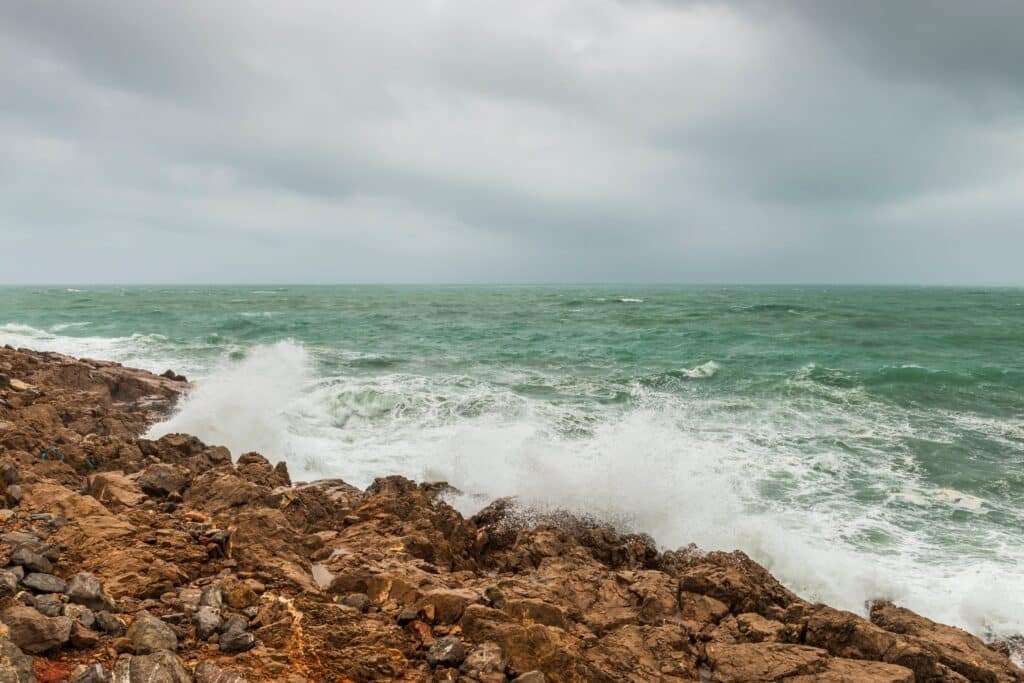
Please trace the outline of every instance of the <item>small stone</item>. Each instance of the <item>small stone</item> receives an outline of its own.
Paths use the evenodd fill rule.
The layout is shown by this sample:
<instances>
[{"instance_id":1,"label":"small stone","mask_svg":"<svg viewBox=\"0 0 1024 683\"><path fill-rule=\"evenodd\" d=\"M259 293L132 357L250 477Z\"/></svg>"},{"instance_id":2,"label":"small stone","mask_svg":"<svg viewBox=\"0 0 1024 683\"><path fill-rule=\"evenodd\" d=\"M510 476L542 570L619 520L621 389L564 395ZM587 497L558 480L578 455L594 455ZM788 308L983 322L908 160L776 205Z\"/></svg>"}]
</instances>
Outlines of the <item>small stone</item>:
<instances>
[{"instance_id":1,"label":"small stone","mask_svg":"<svg viewBox=\"0 0 1024 683\"><path fill-rule=\"evenodd\" d=\"M51 574L39 572L33 572L26 575L21 584L40 593L63 593L67 590L67 586L66 582L58 577Z\"/></svg>"},{"instance_id":2,"label":"small stone","mask_svg":"<svg viewBox=\"0 0 1024 683\"><path fill-rule=\"evenodd\" d=\"M39 572L48 574L53 571L52 563L46 558L30 549L27 545L21 545L14 549L10 557L10 563L16 565L24 567L30 572Z\"/></svg>"},{"instance_id":3,"label":"small stone","mask_svg":"<svg viewBox=\"0 0 1024 683\"><path fill-rule=\"evenodd\" d=\"M427 661L433 666L442 665L452 667L456 667L463 663L467 656L466 650L462 643L457 639L453 638L443 638L435 642L428 651L427 656Z\"/></svg>"},{"instance_id":4,"label":"small stone","mask_svg":"<svg viewBox=\"0 0 1024 683\"><path fill-rule=\"evenodd\" d=\"M132 656L128 667L129 675L128 679L129 683L192 683L192 677L184 667L176 654L165 649L141 656Z\"/></svg>"},{"instance_id":5,"label":"small stone","mask_svg":"<svg viewBox=\"0 0 1024 683\"><path fill-rule=\"evenodd\" d=\"M214 608L207 606L201 606L196 612L194 616L194 620L196 631L196 636L198 640L205 641L222 627L222 619Z\"/></svg>"},{"instance_id":6,"label":"small stone","mask_svg":"<svg viewBox=\"0 0 1024 683\"><path fill-rule=\"evenodd\" d=\"M0 640L0 681L7 683L35 683L36 679L33 669L33 658L23 653L19 647L8 640Z\"/></svg>"},{"instance_id":7,"label":"small stone","mask_svg":"<svg viewBox=\"0 0 1024 683\"><path fill-rule=\"evenodd\" d=\"M136 654L145 654L161 650L176 651L178 646L177 636L171 628L161 620L146 613L141 613L128 629L126 635L131 642Z\"/></svg>"},{"instance_id":8,"label":"small stone","mask_svg":"<svg viewBox=\"0 0 1024 683\"><path fill-rule=\"evenodd\" d=\"M355 593L339 598L338 603L352 607L363 613L367 612L372 603L368 595L361 593Z\"/></svg>"},{"instance_id":9,"label":"small stone","mask_svg":"<svg viewBox=\"0 0 1024 683\"><path fill-rule=\"evenodd\" d=\"M124 621L107 611L100 611L95 614L96 625L105 633L114 636L120 636L126 633L127 627Z\"/></svg>"},{"instance_id":10,"label":"small stone","mask_svg":"<svg viewBox=\"0 0 1024 683\"><path fill-rule=\"evenodd\" d=\"M106 593L101 582L95 575L85 572L81 572L71 577L67 587L67 594L70 601L87 607L93 610L99 610L112 611L116 609L116 605L112 597Z\"/></svg>"},{"instance_id":11,"label":"small stone","mask_svg":"<svg viewBox=\"0 0 1024 683\"><path fill-rule=\"evenodd\" d=\"M546 683L547 680L544 674L540 671L534 670L525 673L512 680L512 683Z\"/></svg>"},{"instance_id":12,"label":"small stone","mask_svg":"<svg viewBox=\"0 0 1024 683\"><path fill-rule=\"evenodd\" d=\"M396 619L397 623L401 626L419 619L419 613L417 609L413 607L406 607L398 615Z\"/></svg>"},{"instance_id":13,"label":"small stone","mask_svg":"<svg viewBox=\"0 0 1024 683\"><path fill-rule=\"evenodd\" d=\"M14 572L5 570L0 570L0 597L14 596L18 591L18 586L19 578Z\"/></svg>"},{"instance_id":14,"label":"small stone","mask_svg":"<svg viewBox=\"0 0 1024 683\"><path fill-rule=\"evenodd\" d=\"M100 638L99 634L83 625L76 620L72 625L70 636L70 641L73 646L80 649L88 649L94 647L99 642Z\"/></svg>"},{"instance_id":15,"label":"small stone","mask_svg":"<svg viewBox=\"0 0 1024 683\"><path fill-rule=\"evenodd\" d=\"M35 606L36 610L48 617L54 617L61 616L63 612L63 603L58 597L51 595L40 595L35 598Z\"/></svg>"},{"instance_id":16,"label":"small stone","mask_svg":"<svg viewBox=\"0 0 1024 683\"><path fill-rule=\"evenodd\" d=\"M112 683L112 674L102 664L96 663L91 665L79 665L73 670L69 679L70 683Z\"/></svg>"},{"instance_id":17,"label":"small stone","mask_svg":"<svg viewBox=\"0 0 1024 683\"><path fill-rule=\"evenodd\" d=\"M96 623L95 613L85 606L76 604L67 604L63 606L63 615L73 619L77 621L87 628L92 628Z\"/></svg>"}]
</instances>

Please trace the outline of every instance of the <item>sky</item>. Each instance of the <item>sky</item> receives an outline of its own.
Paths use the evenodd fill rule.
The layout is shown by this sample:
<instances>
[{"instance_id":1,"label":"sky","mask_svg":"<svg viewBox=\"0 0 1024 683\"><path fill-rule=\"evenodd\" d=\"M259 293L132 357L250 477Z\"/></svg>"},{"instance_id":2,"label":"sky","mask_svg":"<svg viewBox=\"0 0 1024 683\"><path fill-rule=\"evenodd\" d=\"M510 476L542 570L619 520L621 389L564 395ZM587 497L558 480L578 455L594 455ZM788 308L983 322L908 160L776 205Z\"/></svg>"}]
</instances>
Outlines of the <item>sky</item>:
<instances>
[{"instance_id":1,"label":"sky","mask_svg":"<svg viewBox=\"0 0 1024 683\"><path fill-rule=\"evenodd\" d=\"M70 3L0 0L0 283L127 283L568 282L1024 284L1024 3L1017 0L818 0L709 2L638 0L421 0L417 2L291 0L287 3L106 0Z\"/></svg>"}]
</instances>

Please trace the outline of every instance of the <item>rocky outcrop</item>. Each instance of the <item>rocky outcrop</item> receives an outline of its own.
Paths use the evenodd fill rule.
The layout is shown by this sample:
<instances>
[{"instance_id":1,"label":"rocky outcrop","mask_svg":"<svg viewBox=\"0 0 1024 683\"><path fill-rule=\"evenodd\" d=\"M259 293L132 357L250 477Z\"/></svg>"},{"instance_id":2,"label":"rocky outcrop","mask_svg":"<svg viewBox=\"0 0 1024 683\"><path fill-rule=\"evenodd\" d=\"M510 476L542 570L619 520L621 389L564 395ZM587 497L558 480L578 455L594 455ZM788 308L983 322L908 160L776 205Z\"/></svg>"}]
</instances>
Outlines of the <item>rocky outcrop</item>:
<instances>
[{"instance_id":1,"label":"rocky outcrop","mask_svg":"<svg viewBox=\"0 0 1024 683\"><path fill-rule=\"evenodd\" d=\"M646 536L618 533L596 521L562 513L524 514L511 499L498 500L468 520L443 501L448 487L383 476L364 491L338 480L293 484L285 466L253 452L238 457L184 434L149 440L139 437L148 423L167 412L188 383L171 371L160 377L110 363L4 348L0 358L0 548L0 681L253 683L374 680L551 683L595 681L864 681L869 683L962 682L1020 683L1024 675L1009 659L1007 644L991 644L888 603L873 604L870 619L802 600L742 552L704 552L692 547L662 553Z\"/></svg>"}]
</instances>

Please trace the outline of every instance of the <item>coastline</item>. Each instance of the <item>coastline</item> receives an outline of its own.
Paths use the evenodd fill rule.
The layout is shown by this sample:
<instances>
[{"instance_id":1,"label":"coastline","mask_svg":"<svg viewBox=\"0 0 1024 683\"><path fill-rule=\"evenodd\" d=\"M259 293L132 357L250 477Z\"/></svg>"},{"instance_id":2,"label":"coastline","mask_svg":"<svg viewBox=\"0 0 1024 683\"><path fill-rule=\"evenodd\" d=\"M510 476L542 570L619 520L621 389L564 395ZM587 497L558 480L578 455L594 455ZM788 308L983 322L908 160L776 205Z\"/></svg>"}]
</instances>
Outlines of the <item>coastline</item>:
<instances>
[{"instance_id":1,"label":"coastline","mask_svg":"<svg viewBox=\"0 0 1024 683\"><path fill-rule=\"evenodd\" d=\"M498 500L468 520L441 500L446 486L383 476L364 491L337 480L293 484L284 463L273 464L260 454L235 454L179 433L153 441L140 437L150 423L169 413L188 382L102 362L4 347L0 352L0 463L4 481L3 564L0 620L4 625L1 663L27 682L30 667L39 681L356 681L370 680L559 681L1024 681L1024 673L1010 661L1008 643L988 643L883 601L871 606L870 619L801 600L741 552L659 551L648 538L624 534L567 515L525 520L510 501Z\"/></svg>"}]
</instances>

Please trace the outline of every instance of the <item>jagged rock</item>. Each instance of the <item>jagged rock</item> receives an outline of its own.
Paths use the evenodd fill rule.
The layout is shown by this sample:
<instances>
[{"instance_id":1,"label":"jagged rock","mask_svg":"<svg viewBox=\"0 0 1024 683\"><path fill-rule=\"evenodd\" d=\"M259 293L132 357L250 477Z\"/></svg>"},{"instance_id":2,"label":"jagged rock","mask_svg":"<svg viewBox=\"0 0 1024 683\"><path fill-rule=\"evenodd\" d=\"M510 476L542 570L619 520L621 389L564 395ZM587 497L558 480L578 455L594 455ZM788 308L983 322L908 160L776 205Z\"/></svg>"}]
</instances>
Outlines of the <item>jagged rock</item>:
<instances>
[{"instance_id":1,"label":"jagged rock","mask_svg":"<svg viewBox=\"0 0 1024 683\"><path fill-rule=\"evenodd\" d=\"M214 608L207 606L201 606L195 613L193 618L195 625L197 639L202 640L206 640L212 635L220 630L223 624L221 617Z\"/></svg>"},{"instance_id":2,"label":"jagged rock","mask_svg":"<svg viewBox=\"0 0 1024 683\"><path fill-rule=\"evenodd\" d=\"M87 607L93 610L115 611L116 603L106 592L101 582L95 575L85 572L80 572L71 577L68 583L66 593L70 601Z\"/></svg>"},{"instance_id":3,"label":"jagged rock","mask_svg":"<svg viewBox=\"0 0 1024 683\"><path fill-rule=\"evenodd\" d=\"M27 545L20 545L14 549L10 556L9 562L14 565L23 566L28 572L38 572L49 574L53 571L53 565L48 559L37 553L32 551Z\"/></svg>"},{"instance_id":4,"label":"jagged rock","mask_svg":"<svg viewBox=\"0 0 1024 683\"><path fill-rule=\"evenodd\" d=\"M463 663L467 656L466 650L460 640L453 638L444 638L435 642L430 648L427 655L427 661L434 666L441 665L452 667L456 667Z\"/></svg>"},{"instance_id":5,"label":"jagged rock","mask_svg":"<svg viewBox=\"0 0 1024 683\"><path fill-rule=\"evenodd\" d=\"M114 510L133 507L139 504L146 498L139 485L126 476L122 471L97 473L88 479L88 493L103 504Z\"/></svg>"},{"instance_id":6,"label":"jagged rock","mask_svg":"<svg viewBox=\"0 0 1024 683\"><path fill-rule=\"evenodd\" d=\"M219 645L221 651L232 653L241 652L251 649L255 644L255 637L248 630L248 622L243 618L236 615L229 618L225 623L220 634Z\"/></svg>"},{"instance_id":7,"label":"jagged rock","mask_svg":"<svg viewBox=\"0 0 1024 683\"><path fill-rule=\"evenodd\" d=\"M460 667L462 673L472 678L479 680L482 675L503 674L506 668L507 663L500 646L494 642L488 641L481 644L470 652Z\"/></svg>"},{"instance_id":8,"label":"jagged rock","mask_svg":"<svg viewBox=\"0 0 1024 683\"><path fill-rule=\"evenodd\" d=\"M143 492L151 496L164 497L174 494L180 494L187 486L190 478L186 469L175 465L164 463L157 463L151 465L136 475L135 480Z\"/></svg>"},{"instance_id":9,"label":"jagged rock","mask_svg":"<svg viewBox=\"0 0 1024 683\"><path fill-rule=\"evenodd\" d=\"M70 641L73 646L80 649L87 649L93 647L98 643L100 638L99 634L83 625L76 620L72 625L70 636Z\"/></svg>"},{"instance_id":10,"label":"jagged rock","mask_svg":"<svg viewBox=\"0 0 1024 683\"><path fill-rule=\"evenodd\" d=\"M23 653L17 645L7 639L0 639L0 680L4 683L36 683L36 678L33 672L33 661L31 657Z\"/></svg>"},{"instance_id":11,"label":"jagged rock","mask_svg":"<svg viewBox=\"0 0 1024 683\"><path fill-rule=\"evenodd\" d=\"M19 578L13 571L0 570L0 598L15 595L18 591Z\"/></svg>"},{"instance_id":12,"label":"jagged rock","mask_svg":"<svg viewBox=\"0 0 1024 683\"><path fill-rule=\"evenodd\" d=\"M167 650L160 650L144 655L137 655L130 658L128 666L128 683L193 683L193 678L184 667L176 654ZM115 682L120 683L121 679L117 678L115 671Z\"/></svg>"},{"instance_id":13,"label":"jagged rock","mask_svg":"<svg viewBox=\"0 0 1024 683\"><path fill-rule=\"evenodd\" d=\"M63 606L62 611L63 615L73 619L80 623L87 628L92 628L96 623L96 617L94 612L85 606L77 604L68 604Z\"/></svg>"},{"instance_id":14,"label":"jagged rock","mask_svg":"<svg viewBox=\"0 0 1024 683\"><path fill-rule=\"evenodd\" d=\"M64 593L67 589L67 585L64 580L51 574L38 572L33 572L28 574L22 579L21 584L37 592L44 593Z\"/></svg>"},{"instance_id":15,"label":"jagged rock","mask_svg":"<svg viewBox=\"0 0 1024 683\"><path fill-rule=\"evenodd\" d=\"M228 582L224 587L224 599L231 608L241 610L257 604L259 600L258 596L247 583L240 581Z\"/></svg>"},{"instance_id":16,"label":"jagged rock","mask_svg":"<svg viewBox=\"0 0 1024 683\"><path fill-rule=\"evenodd\" d=\"M346 605L364 613L368 611L372 603L369 597L364 593L354 593L338 599L339 604Z\"/></svg>"},{"instance_id":17,"label":"jagged rock","mask_svg":"<svg viewBox=\"0 0 1024 683\"><path fill-rule=\"evenodd\" d=\"M9 628L11 641L24 651L34 654L39 654L58 647L68 642L73 622L68 617L46 617L33 608L22 605L15 604L0 612L0 620Z\"/></svg>"},{"instance_id":18,"label":"jagged rock","mask_svg":"<svg viewBox=\"0 0 1024 683\"><path fill-rule=\"evenodd\" d=\"M88 665L79 665L71 672L70 683L113 683L112 673L99 663Z\"/></svg>"},{"instance_id":19,"label":"jagged rock","mask_svg":"<svg viewBox=\"0 0 1024 683\"><path fill-rule=\"evenodd\" d=\"M146 613L142 613L136 617L127 630L126 636L131 642L136 654L145 654L161 650L168 650L173 651L177 650L178 644L177 636L171 628L163 621Z\"/></svg>"},{"instance_id":20,"label":"jagged rock","mask_svg":"<svg viewBox=\"0 0 1024 683\"><path fill-rule=\"evenodd\" d=\"M95 613L96 626L103 632L112 636L121 636L125 634L127 630L127 626L123 620L107 611L100 611Z\"/></svg>"},{"instance_id":21,"label":"jagged rock","mask_svg":"<svg viewBox=\"0 0 1024 683\"><path fill-rule=\"evenodd\" d=\"M248 683L245 678L235 672L224 669L210 662L201 662L196 666L195 673L194 683Z\"/></svg>"},{"instance_id":22,"label":"jagged rock","mask_svg":"<svg viewBox=\"0 0 1024 683\"><path fill-rule=\"evenodd\" d=\"M63 602L55 596L51 595L40 595L35 598L34 608L45 616L52 617L61 616L63 612Z\"/></svg>"},{"instance_id":23,"label":"jagged rock","mask_svg":"<svg viewBox=\"0 0 1024 683\"><path fill-rule=\"evenodd\" d=\"M211 585L203 588L199 602L200 606L208 606L218 610L223 606L223 592L221 586L217 585Z\"/></svg>"}]
</instances>

